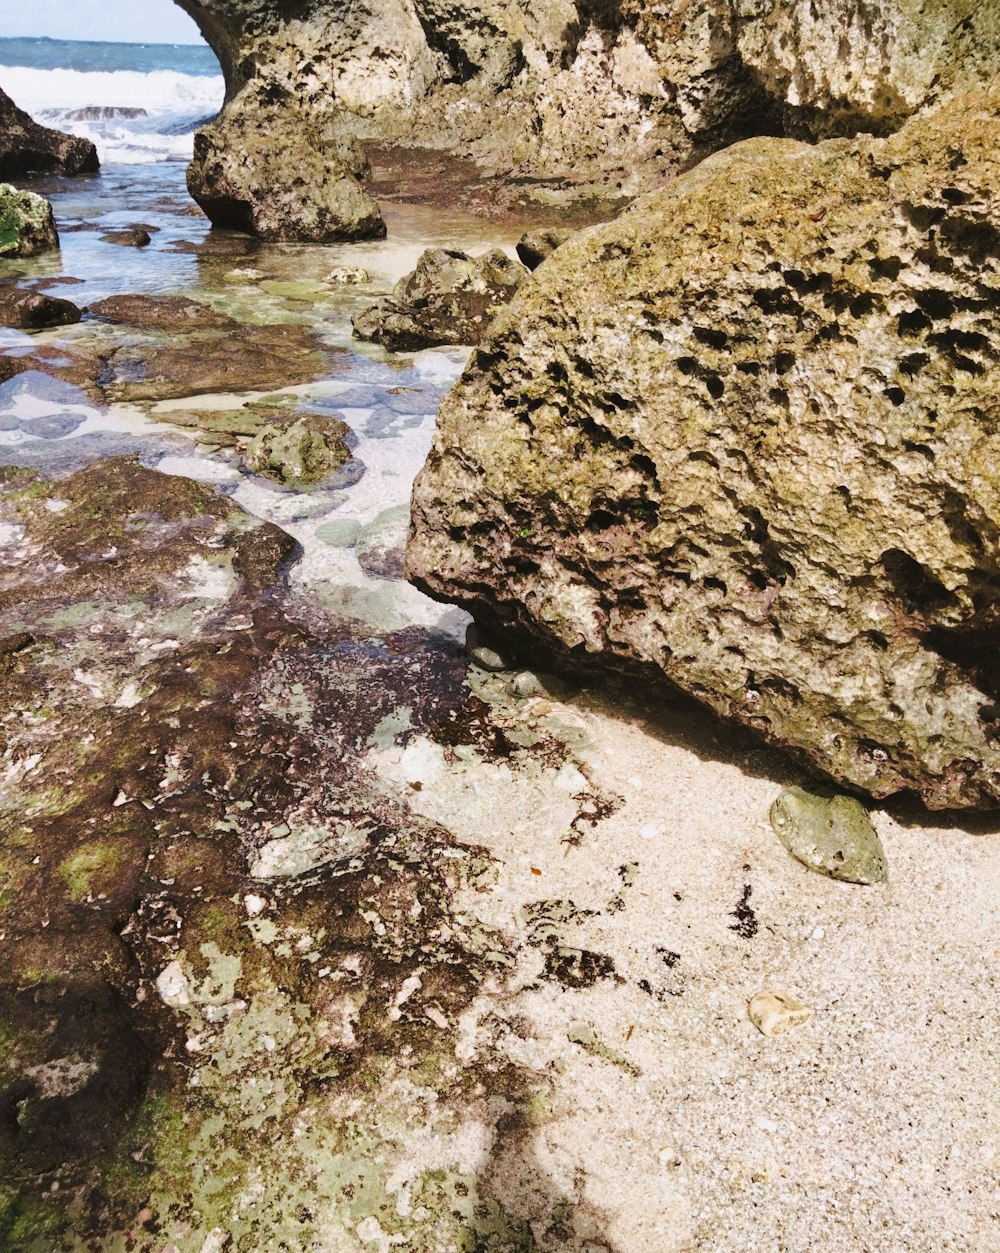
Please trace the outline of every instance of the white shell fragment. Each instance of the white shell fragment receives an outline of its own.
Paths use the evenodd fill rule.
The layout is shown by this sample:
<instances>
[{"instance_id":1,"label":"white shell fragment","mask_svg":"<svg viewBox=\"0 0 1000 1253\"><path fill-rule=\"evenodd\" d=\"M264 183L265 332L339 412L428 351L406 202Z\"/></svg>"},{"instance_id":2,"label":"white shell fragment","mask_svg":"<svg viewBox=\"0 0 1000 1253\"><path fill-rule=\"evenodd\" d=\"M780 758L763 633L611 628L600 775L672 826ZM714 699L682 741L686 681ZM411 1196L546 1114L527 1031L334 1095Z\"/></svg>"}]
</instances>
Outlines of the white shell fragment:
<instances>
[{"instance_id":1,"label":"white shell fragment","mask_svg":"<svg viewBox=\"0 0 1000 1253\"><path fill-rule=\"evenodd\" d=\"M752 1023L767 1037L772 1038L802 1025L812 1016L813 1010L792 997L771 989L764 989L752 998L748 1007L748 1015Z\"/></svg>"}]
</instances>

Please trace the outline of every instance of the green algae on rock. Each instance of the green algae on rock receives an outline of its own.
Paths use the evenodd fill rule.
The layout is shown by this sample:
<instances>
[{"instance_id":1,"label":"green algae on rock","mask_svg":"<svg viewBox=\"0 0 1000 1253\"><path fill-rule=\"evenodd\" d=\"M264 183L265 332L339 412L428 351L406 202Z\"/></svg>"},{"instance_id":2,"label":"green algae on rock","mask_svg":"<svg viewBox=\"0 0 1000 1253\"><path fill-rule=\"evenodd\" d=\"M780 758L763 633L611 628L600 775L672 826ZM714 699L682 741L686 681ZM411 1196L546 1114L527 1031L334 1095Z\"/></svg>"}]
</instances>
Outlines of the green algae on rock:
<instances>
[{"instance_id":1,"label":"green algae on rock","mask_svg":"<svg viewBox=\"0 0 1000 1253\"><path fill-rule=\"evenodd\" d=\"M990 373L1000 344L1000 203L997 199L1000 99L995 88L913 121L890 139L836 140L811 148L786 140L751 140L712 158L608 224L573 235L523 286L440 409L435 445L416 485L408 570L421 589L466 608L495 628L538 638L569 663L598 659L658 674L853 787L881 797L909 789L933 808L1000 805L995 616L1000 594L1000 489L996 473L999 412Z\"/></svg>"},{"instance_id":2,"label":"green algae on rock","mask_svg":"<svg viewBox=\"0 0 1000 1253\"><path fill-rule=\"evenodd\" d=\"M52 206L45 198L33 192L20 190L8 183L0 183L0 257L27 256L58 248L59 243Z\"/></svg>"},{"instance_id":3,"label":"green algae on rock","mask_svg":"<svg viewBox=\"0 0 1000 1253\"><path fill-rule=\"evenodd\" d=\"M886 858L881 843L865 808L857 799L841 795L827 796L798 786L786 790L775 800L770 813L771 825L788 851L806 866L832 878L860 884L874 884L887 880Z\"/></svg>"},{"instance_id":4,"label":"green algae on rock","mask_svg":"<svg viewBox=\"0 0 1000 1253\"><path fill-rule=\"evenodd\" d=\"M352 456L345 438L351 435L350 428L341 420L318 414L293 413L272 417L256 434L246 449L246 462L251 469L281 483L307 487L319 484L346 464Z\"/></svg>"}]
</instances>

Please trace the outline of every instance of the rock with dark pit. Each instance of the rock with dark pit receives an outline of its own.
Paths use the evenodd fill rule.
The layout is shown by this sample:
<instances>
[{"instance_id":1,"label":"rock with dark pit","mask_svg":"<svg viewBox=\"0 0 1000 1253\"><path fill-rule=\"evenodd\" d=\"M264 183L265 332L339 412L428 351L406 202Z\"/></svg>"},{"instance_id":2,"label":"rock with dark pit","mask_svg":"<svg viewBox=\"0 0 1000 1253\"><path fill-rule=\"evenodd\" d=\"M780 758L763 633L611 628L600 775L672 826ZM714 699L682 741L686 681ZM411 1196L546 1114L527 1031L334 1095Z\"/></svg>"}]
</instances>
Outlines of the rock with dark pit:
<instances>
[{"instance_id":1,"label":"rock with dark pit","mask_svg":"<svg viewBox=\"0 0 1000 1253\"><path fill-rule=\"evenodd\" d=\"M391 296L382 299L352 319L356 337L377 342L394 351L409 351L450 344L478 344L497 310L510 300L528 271L497 248L475 259L458 250L429 249L422 255L415 270L397 283Z\"/></svg>"},{"instance_id":2,"label":"rock with dark pit","mask_svg":"<svg viewBox=\"0 0 1000 1253\"><path fill-rule=\"evenodd\" d=\"M570 232L551 228L526 232L518 242L516 246L518 257L527 268L533 271L569 237Z\"/></svg>"},{"instance_id":3,"label":"rock with dark pit","mask_svg":"<svg viewBox=\"0 0 1000 1253\"><path fill-rule=\"evenodd\" d=\"M596 661L668 680L851 787L879 797L910 790L932 808L1000 806L1000 476L1000 408L993 380L1000 341L999 87L908 123L896 136L804 146L788 140L752 140L721 153L604 226L581 232L561 246L498 319L465 376L441 406L434 448L415 488L408 572L423 591L459 604L505 635L540 640L567 665Z\"/></svg>"}]
</instances>

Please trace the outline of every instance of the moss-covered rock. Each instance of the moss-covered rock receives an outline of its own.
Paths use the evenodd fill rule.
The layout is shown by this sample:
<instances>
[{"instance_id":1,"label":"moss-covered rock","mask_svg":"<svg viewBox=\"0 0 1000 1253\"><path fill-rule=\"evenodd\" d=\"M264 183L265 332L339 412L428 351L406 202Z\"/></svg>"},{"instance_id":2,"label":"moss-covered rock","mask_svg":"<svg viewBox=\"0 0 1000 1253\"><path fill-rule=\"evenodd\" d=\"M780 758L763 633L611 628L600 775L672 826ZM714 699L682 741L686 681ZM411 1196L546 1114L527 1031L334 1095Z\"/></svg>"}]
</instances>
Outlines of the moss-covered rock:
<instances>
[{"instance_id":1,"label":"moss-covered rock","mask_svg":"<svg viewBox=\"0 0 1000 1253\"><path fill-rule=\"evenodd\" d=\"M997 199L1000 99L995 89L910 123L890 140L835 141L813 148L782 140L755 140L718 155L610 223L570 238L522 289L441 409L435 446L416 487L409 571L419 586L502 627L539 636L563 655L645 667L812 761L835 779L880 796L909 788L934 807L1000 804L996 625L1000 595L1000 491L996 471L997 399L991 381L1000 342L1000 207Z\"/></svg>"},{"instance_id":2,"label":"moss-covered rock","mask_svg":"<svg viewBox=\"0 0 1000 1253\"><path fill-rule=\"evenodd\" d=\"M20 190L10 184L0 182L0 257L29 256L57 248L59 243L52 206L47 200L33 192Z\"/></svg>"},{"instance_id":3,"label":"moss-covered rock","mask_svg":"<svg viewBox=\"0 0 1000 1253\"><path fill-rule=\"evenodd\" d=\"M317 414L292 413L287 415L276 416L255 435L246 449L246 462L251 469L281 483L306 487L318 484L345 465L351 458L350 448L345 441L351 434L349 427L341 420Z\"/></svg>"}]
</instances>

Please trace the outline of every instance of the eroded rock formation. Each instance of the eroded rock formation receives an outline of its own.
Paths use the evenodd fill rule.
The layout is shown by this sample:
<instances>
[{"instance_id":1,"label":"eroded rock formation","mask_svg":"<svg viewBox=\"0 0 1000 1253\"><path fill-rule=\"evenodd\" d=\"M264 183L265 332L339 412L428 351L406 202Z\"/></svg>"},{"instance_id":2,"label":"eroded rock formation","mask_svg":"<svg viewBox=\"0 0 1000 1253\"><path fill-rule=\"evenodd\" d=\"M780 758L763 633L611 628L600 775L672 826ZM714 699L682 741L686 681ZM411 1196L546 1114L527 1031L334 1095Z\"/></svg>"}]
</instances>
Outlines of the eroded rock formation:
<instances>
[{"instance_id":1,"label":"eroded rock formation","mask_svg":"<svg viewBox=\"0 0 1000 1253\"><path fill-rule=\"evenodd\" d=\"M20 178L34 174L57 174L74 175L98 172L99 164L96 148L91 141L39 125L0 89L0 179Z\"/></svg>"},{"instance_id":2,"label":"eroded rock formation","mask_svg":"<svg viewBox=\"0 0 1000 1253\"><path fill-rule=\"evenodd\" d=\"M657 671L717 709L806 757L834 778L880 797L910 788L932 807L1000 804L998 623L1000 619L1000 411L993 382L1000 343L1000 92L995 88L913 121L890 139L837 140L811 148L790 140L756 139L717 155L610 223L574 236L521 288L441 411L435 446L416 487L408 570L419 586L513 633L530 633L570 658L591 656Z\"/></svg>"},{"instance_id":3,"label":"eroded rock formation","mask_svg":"<svg viewBox=\"0 0 1000 1253\"><path fill-rule=\"evenodd\" d=\"M769 0L537 0L294 0L177 0L198 23L220 58L227 83L227 103L218 121L200 133L190 179L192 192L214 220L276 238L368 238L383 230L374 201L356 182L365 165L355 145L395 141L469 157L487 174L546 182L548 196L628 196L657 185L689 163L738 137L769 132L808 137L894 129L911 114L973 84L988 82L1000 65L1000 12L975 0L814 0L810 3Z\"/></svg>"}]
</instances>

